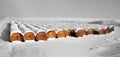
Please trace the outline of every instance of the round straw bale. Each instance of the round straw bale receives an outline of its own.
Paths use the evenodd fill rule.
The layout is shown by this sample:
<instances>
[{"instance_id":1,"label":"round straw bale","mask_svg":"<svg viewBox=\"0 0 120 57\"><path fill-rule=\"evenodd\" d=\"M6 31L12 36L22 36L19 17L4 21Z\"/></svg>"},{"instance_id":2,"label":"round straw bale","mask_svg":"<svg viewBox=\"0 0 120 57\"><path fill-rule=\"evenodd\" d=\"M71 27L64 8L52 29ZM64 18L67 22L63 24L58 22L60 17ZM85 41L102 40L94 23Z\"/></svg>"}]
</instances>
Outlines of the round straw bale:
<instances>
[{"instance_id":1,"label":"round straw bale","mask_svg":"<svg viewBox=\"0 0 120 57\"><path fill-rule=\"evenodd\" d=\"M83 30L79 30L76 32L76 36L79 37L83 37Z\"/></svg>"},{"instance_id":2,"label":"round straw bale","mask_svg":"<svg viewBox=\"0 0 120 57\"><path fill-rule=\"evenodd\" d=\"M12 33L11 37L10 35L10 39L11 43L13 41L23 41L23 37L22 34L15 32L17 33Z\"/></svg>"},{"instance_id":3,"label":"round straw bale","mask_svg":"<svg viewBox=\"0 0 120 57\"><path fill-rule=\"evenodd\" d=\"M44 32L38 32L36 36L36 39L37 41L42 40L47 40L47 34Z\"/></svg>"},{"instance_id":4,"label":"round straw bale","mask_svg":"<svg viewBox=\"0 0 120 57\"><path fill-rule=\"evenodd\" d=\"M53 30L49 30L47 33L47 37L50 38L56 38L56 32Z\"/></svg>"},{"instance_id":5,"label":"round straw bale","mask_svg":"<svg viewBox=\"0 0 120 57\"><path fill-rule=\"evenodd\" d=\"M91 28L90 27L87 31L87 35L92 34L94 34L94 30Z\"/></svg>"},{"instance_id":6,"label":"round straw bale","mask_svg":"<svg viewBox=\"0 0 120 57\"><path fill-rule=\"evenodd\" d=\"M79 37L83 37L83 35L86 35L86 30L84 29L79 29L78 31L77 29L76 36Z\"/></svg>"},{"instance_id":7,"label":"round straw bale","mask_svg":"<svg viewBox=\"0 0 120 57\"><path fill-rule=\"evenodd\" d=\"M66 37L67 36L71 36L71 30L70 29L66 29L65 32Z\"/></svg>"},{"instance_id":8,"label":"round straw bale","mask_svg":"<svg viewBox=\"0 0 120 57\"><path fill-rule=\"evenodd\" d=\"M99 28L99 34L105 34L105 32L106 34L105 29L101 28L100 30Z\"/></svg>"},{"instance_id":9,"label":"round straw bale","mask_svg":"<svg viewBox=\"0 0 120 57\"><path fill-rule=\"evenodd\" d=\"M59 29L61 30L58 30L57 34L57 38L61 38L65 37L65 31L63 29Z\"/></svg>"},{"instance_id":10,"label":"round straw bale","mask_svg":"<svg viewBox=\"0 0 120 57\"><path fill-rule=\"evenodd\" d=\"M26 32L24 35L24 39L23 37L24 41L29 40L35 40L35 36L33 32Z\"/></svg>"}]
</instances>

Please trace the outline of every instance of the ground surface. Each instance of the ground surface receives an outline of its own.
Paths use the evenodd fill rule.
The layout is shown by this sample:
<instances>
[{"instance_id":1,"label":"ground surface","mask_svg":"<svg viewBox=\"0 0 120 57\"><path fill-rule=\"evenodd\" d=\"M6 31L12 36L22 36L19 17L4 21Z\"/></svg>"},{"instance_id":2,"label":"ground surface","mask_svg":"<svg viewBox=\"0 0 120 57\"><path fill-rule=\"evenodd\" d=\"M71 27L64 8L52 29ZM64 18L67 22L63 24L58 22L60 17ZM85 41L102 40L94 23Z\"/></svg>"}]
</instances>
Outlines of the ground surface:
<instances>
[{"instance_id":1,"label":"ground surface","mask_svg":"<svg viewBox=\"0 0 120 57\"><path fill-rule=\"evenodd\" d=\"M67 20L62 19L61 22L61 23L64 22L69 22L79 24L77 23L84 24L90 24L95 25L100 24L101 26L101 24L106 26L107 25L114 25L115 27L115 31L111 32L110 34L102 35L91 35L85 36L81 38L70 37L68 38L59 39L51 40L40 42L34 42L36 41L28 42L19 42L13 43L9 42L9 38L10 28L9 21L14 20L14 17L13 19L5 18L7 19L4 19L0 20L0 29L1 27L0 32L0 57L120 57L120 32L119 34L120 30L120 24L119 20L103 20L97 19L99 20L93 19L82 19L78 20L80 19L70 21L69 19ZM42 21L47 24L49 23L46 23L50 21L43 19L45 20L35 20L31 19L29 20L25 20L22 18L23 21L22 22L30 24L41 24L40 22ZM57 20L55 21L53 22L60 22ZM19 19L15 19L16 20L21 20ZM54 23L53 24L54 26Z\"/></svg>"}]
</instances>

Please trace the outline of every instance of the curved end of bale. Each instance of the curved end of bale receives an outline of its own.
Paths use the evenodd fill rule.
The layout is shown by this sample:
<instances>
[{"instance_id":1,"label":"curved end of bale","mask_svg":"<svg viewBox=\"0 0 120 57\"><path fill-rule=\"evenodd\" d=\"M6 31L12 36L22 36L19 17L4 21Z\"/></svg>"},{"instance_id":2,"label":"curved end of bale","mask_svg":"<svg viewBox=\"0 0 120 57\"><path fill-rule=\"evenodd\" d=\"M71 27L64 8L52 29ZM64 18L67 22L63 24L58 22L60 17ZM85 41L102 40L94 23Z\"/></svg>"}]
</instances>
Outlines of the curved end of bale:
<instances>
[{"instance_id":1,"label":"curved end of bale","mask_svg":"<svg viewBox=\"0 0 120 57\"><path fill-rule=\"evenodd\" d=\"M99 30L99 34L105 34L106 33L104 29L103 28Z\"/></svg>"},{"instance_id":2,"label":"curved end of bale","mask_svg":"<svg viewBox=\"0 0 120 57\"><path fill-rule=\"evenodd\" d=\"M81 29L77 31L76 34L77 37L83 37L83 35L86 35L86 30L85 29Z\"/></svg>"},{"instance_id":3,"label":"curved end of bale","mask_svg":"<svg viewBox=\"0 0 120 57\"><path fill-rule=\"evenodd\" d=\"M107 27L105 31L106 31L106 34L110 33L111 31L109 27Z\"/></svg>"},{"instance_id":4,"label":"curved end of bale","mask_svg":"<svg viewBox=\"0 0 120 57\"><path fill-rule=\"evenodd\" d=\"M35 36L33 32L28 32L24 34L24 39L23 37L24 41L29 40L35 40Z\"/></svg>"},{"instance_id":5,"label":"curved end of bale","mask_svg":"<svg viewBox=\"0 0 120 57\"><path fill-rule=\"evenodd\" d=\"M56 38L56 32L53 30L51 30L47 32L47 37L50 38Z\"/></svg>"},{"instance_id":6,"label":"curved end of bale","mask_svg":"<svg viewBox=\"0 0 120 57\"><path fill-rule=\"evenodd\" d=\"M37 41L42 40L47 40L47 34L44 32L39 32L38 34L37 32L36 39Z\"/></svg>"},{"instance_id":7,"label":"curved end of bale","mask_svg":"<svg viewBox=\"0 0 120 57\"><path fill-rule=\"evenodd\" d=\"M11 42L16 41L23 41L23 37L22 34L18 33L14 33L10 36L10 40Z\"/></svg>"},{"instance_id":8,"label":"curved end of bale","mask_svg":"<svg viewBox=\"0 0 120 57\"><path fill-rule=\"evenodd\" d=\"M65 32L66 37L67 36L71 36L71 30L70 29L66 29Z\"/></svg>"},{"instance_id":9,"label":"curved end of bale","mask_svg":"<svg viewBox=\"0 0 120 57\"><path fill-rule=\"evenodd\" d=\"M111 31L114 31L114 27L111 27Z\"/></svg>"},{"instance_id":10,"label":"curved end of bale","mask_svg":"<svg viewBox=\"0 0 120 57\"><path fill-rule=\"evenodd\" d=\"M59 30L57 33L57 38L64 38L65 36L65 31L63 30Z\"/></svg>"},{"instance_id":11,"label":"curved end of bale","mask_svg":"<svg viewBox=\"0 0 120 57\"><path fill-rule=\"evenodd\" d=\"M94 34L94 30L91 28L87 30L87 35L92 34Z\"/></svg>"}]
</instances>

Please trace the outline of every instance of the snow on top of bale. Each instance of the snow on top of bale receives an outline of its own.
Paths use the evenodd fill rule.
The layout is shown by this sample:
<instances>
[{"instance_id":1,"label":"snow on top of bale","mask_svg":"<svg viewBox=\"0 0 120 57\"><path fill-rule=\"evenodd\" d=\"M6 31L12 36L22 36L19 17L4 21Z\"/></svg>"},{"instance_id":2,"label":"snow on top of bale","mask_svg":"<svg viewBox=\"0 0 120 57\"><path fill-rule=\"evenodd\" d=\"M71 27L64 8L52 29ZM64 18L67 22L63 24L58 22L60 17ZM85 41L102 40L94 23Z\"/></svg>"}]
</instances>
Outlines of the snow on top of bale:
<instances>
[{"instance_id":1,"label":"snow on top of bale","mask_svg":"<svg viewBox=\"0 0 120 57\"><path fill-rule=\"evenodd\" d=\"M32 25L28 24L26 24L26 27L30 28L30 29L36 33L33 34L36 34L40 32L45 32L45 30L37 28Z\"/></svg>"},{"instance_id":2,"label":"snow on top of bale","mask_svg":"<svg viewBox=\"0 0 120 57\"><path fill-rule=\"evenodd\" d=\"M41 29L37 30L37 33L42 32L47 32L44 30Z\"/></svg>"},{"instance_id":3,"label":"snow on top of bale","mask_svg":"<svg viewBox=\"0 0 120 57\"><path fill-rule=\"evenodd\" d=\"M45 32L48 32L52 30L55 31L54 29L49 29Z\"/></svg>"},{"instance_id":4,"label":"snow on top of bale","mask_svg":"<svg viewBox=\"0 0 120 57\"><path fill-rule=\"evenodd\" d=\"M35 33L30 29L25 26L26 25L20 24L19 24L19 26L20 30L24 33L31 32Z\"/></svg>"},{"instance_id":5,"label":"snow on top of bale","mask_svg":"<svg viewBox=\"0 0 120 57\"><path fill-rule=\"evenodd\" d=\"M55 40L57 38L49 38L46 40Z\"/></svg>"},{"instance_id":6,"label":"snow on top of bale","mask_svg":"<svg viewBox=\"0 0 120 57\"><path fill-rule=\"evenodd\" d=\"M54 31L57 33L62 30L65 30L63 29L57 29L57 31Z\"/></svg>"},{"instance_id":7,"label":"snow on top of bale","mask_svg":"<svg viewBox=\"0 0 120 57\"><path fill-rule=\"evenodd\" d=\"M32 26L37 27L39 29L41 29L46 31L48 28L46 28L37 24L32 24Z\"/></svg>"},{"instance_id":8,"label":"snow on top of bale","mask_svg":"<svg viewBox=\"0 0 120 57\"><path fill-rule=\"evenodd\" d=\"M21 33L22 35L22 33L18 27L18 25L16 24L11 24L10 31L10 35L12 35L14 33Z\"/></svg>"},{"instance_id":9,"label":"snow on top of bale","mask_svg":"<svg viewBox=\"0 0 120 57\"><path fill-rule=\"evenodd\" d=\"M85 28L76 28L75 31L76 32L79 30L83 30Z\"/></svg>"},{"instance_id":10,"label":"snow on top of bale","mask_svg":"<svg viewBox=\"0 0 120 57\"><path fill-rule=\"evenodd\" d=\"M27 27L34 31L36 34L39 29L29 24L25 24L26 26Z\"/></svg>"}]
</instances>

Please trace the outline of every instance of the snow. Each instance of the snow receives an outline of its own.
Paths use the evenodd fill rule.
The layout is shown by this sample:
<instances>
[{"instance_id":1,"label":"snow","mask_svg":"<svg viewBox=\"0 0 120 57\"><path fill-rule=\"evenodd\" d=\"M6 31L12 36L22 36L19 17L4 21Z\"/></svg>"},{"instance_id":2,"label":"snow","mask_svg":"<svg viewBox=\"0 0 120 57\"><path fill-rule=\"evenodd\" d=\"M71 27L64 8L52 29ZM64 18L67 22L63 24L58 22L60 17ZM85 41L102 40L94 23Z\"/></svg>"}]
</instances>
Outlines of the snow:
<instances>
[{"instance_id":1,"label":"snow","mask_svg":"<svg viewBox=\"0 0 120 57\"><path fill-rule=\"evenodd\" d=\"M46 40L55 40L57 38L49 38Z\"/></svg>"},{"instance_id":2,"label":"snow","mask_svg":"<svg viewBox=\"0 0 120 57\"><path fill-rule=\"evenodd\" d=\"M77 32L79 30L83 30L85 28L76 28L75 32Z\"/></svg>"},{"instance_id":3,"label":"snow","mask_svg":"<svg viewBox=\"0 0 120 57\"><path fill-rule=\"evenodd\" d=\"M18 24L19 28L23 33L31 32L35 33L30 29L28 28L23 24Z\"/></svg>"},{"instance_id":4,"label":"snow","mask_svg":"<svg viewBox=\"0 0 120 57\"><path fill-rule=\"evenodd\" d=\"M12 35L12 34L17 32L18 33L22 34L22 33L18 27L18 25L16 24L12 24L11 22L11 26L10 29L11 27L10 32L11 32L10 35Z\"/></svg>"},{"instance_id":5,"label":"snow","mask_svg":"<svg viewBox=\"0 0 120 57\"><path fill-rule=\"evenodd\" d=\"M119 38L120 34L120 27L117 25L120 24L120 23L115 23L114 25L115 31L110 32L112 33L101 35L87 35L83 37L79 38L72 37L62 38L54 39L56 38L51 39L51 37L49 40L45 41L31 41L23 42L15 41L11 43L11 42L3 40L5 39L1 37L4 36L4 37L9 36L7 32L6 33L5 35L2 34L4 30L7 26L7 23L12 20L13 22L13 19L18 20L20 19L18 18L14 18L10 20L7 19L9 19L11 18L7 18L5 19L0 20L0 27L2 27L0 31L0 57L120 57L120 36ZM83 27L81 28L96 27L103 27L108 26L106 25L100 24L102 25L94 24L88 24L88 25L84 23ZM35 21L28 20L23 21L26 23L29 23L29 21L33 22L35 24L41 24L40 20L39 22L38 22L34 20ZM73 23L69 23L72 24L74 23L74 25L78 23L78 18L77 21L73 21ZM44 20L45 25L50 23L48 21ZM105 23L105 21L107 25L108 21L107 23L106 20L101 20ZM79 22L85 21L86 19L85 20L81 19L80 20ZM66 22L68 22L67 24L70 24L68 23L72 21L67 20ZM93 20L90 20L90 22L94 22L94 18ZM53 24L54 27L54 23L53 23L49 25L52 25ZM59 22L58 24L62 22L56 21ZM57 22L55 21L51 20L54 22ZM24 19L23 17L22 21ZM49 23L45 23L46 22L48 22ZM9 21L5 21L7 20L8 20ZM109 23L108 25L110 25ZM111 25L113 25L112 23ZM77 27L76 25L75 27ZM114 23L114 20L113 21Z\"/></svg>"}]
</instances>

